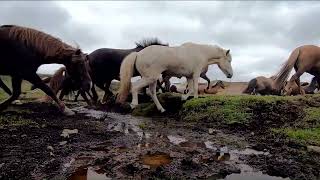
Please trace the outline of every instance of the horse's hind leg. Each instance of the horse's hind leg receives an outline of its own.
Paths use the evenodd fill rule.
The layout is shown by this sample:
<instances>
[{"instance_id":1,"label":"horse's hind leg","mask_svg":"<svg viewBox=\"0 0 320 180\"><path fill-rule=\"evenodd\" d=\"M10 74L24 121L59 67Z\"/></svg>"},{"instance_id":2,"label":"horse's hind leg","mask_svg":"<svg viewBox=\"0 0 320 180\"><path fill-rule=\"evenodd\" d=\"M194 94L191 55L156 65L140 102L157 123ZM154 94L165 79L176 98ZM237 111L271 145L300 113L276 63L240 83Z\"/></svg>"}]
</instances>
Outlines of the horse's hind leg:
<instances>
[{"instance_id":1,"label":"horse's hind leg","mask_svg":"<svg viewBox=\"0 0 320 180\"><path fill-rule=\"evenodd\" d=\"M21 91L21 87L22 79L17 77L12 77L12 84L13 92L11 97L2 103L0 105L0 111L1 111L7 108L14 100L18 99L19 95L20 97Z\"/></svg>"},{"instance_id":2,"label":"horse's hind leg","mask_svg":"<svg viewBox=\"0 0 320 180\"><path fill-rule=\"evenodd\" d=\"M26 78L26 80L27 80L33 84L38 88L40 89L53 99L57 104L62 112L66 115L72 115L75 113L71 111L71 110L67 108L63 102L59 100L55 94L50 87L47 86L41 79L37 74L33 74Z\"/></svg>"},{"instance_id":3,"label":"horse's hind leg","mask_svg":"<svg viewBox=\"0 0 320 180\"><path fill-rule=\"evenodd\" d=\"M8 95L12 95L12 93L10 89L6 86L4 82L0 79L0 86Z\"/></svg>"},{"instance_id":4,"label":"horse's hind leg","mask_svg":"<svg viewBox=\"0 0 320 180\"><path fill-rule=\"evenodd\" d=\"M163 113L164 111L165 113L165 110L160 103L157 97L156 92L156 88L157 82L152 82L154 83L149 84L150 94L151 92L151 97L153 100L158 110Z\"/></svg>"},{"instance_id":5,"label":"horse's hind leg","mask_svg":"<svg viewBox=\"0 0 320 180\"><path fill-rule=\"evenodd\" d=\"M106 103L108 98L112 95L114 94L111 92L109 88L110 88L111 82L113 80L107 80L105 84L104 89L105 92L103 97L101 101L101 104L105 104Z\"/></svg>"}]
</instances>

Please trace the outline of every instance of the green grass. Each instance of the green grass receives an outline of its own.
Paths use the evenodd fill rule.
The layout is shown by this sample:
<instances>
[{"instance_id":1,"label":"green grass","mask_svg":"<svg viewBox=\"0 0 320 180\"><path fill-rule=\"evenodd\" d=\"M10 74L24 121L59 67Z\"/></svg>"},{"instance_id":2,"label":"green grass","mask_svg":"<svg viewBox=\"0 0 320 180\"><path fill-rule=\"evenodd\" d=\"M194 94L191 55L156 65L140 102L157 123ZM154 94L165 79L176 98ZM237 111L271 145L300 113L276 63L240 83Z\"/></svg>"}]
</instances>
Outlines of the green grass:
<instances>
[{"instance_id":1,"label":"green grass","mask_svg":"<svg viewBox=\"0 0 320 180\"><path fill-rule=\"evenodd\" d=\"M21 91L26 93L28 99L35 99L43 96L44 95L45 95L42 91L38 89L31 91L31 84L28 82L26 81L24 81L22 82ZM12 90L11 82L11 78L8 76L0 76L1 80ZM0 102L8 98L10 96L4 92L2 88L0 88ZM23 95L21 95L20 98L23 98Z\"/></svg>"},{"instance_id":2,"label":"green grass","mask_svg":"<svg viewBox=\"0 0 320 180\"><path fill-rule=\"evenodd\" d=\"M320 128L312 128L300 129L286 128L284 129L274 129L273 131L276 133L283 133L288 136L288 138L300 144L308 145L312 144L313 145L320 145Z\"/></svg>"},{"instance_id":3,"label":"green grass","mask_svg":"<svg viewBox=\"0 0 320 180\"><path fill-rule=\"evenodd\" d=\"M27 126L25 125L33 126L37 126L39 125L30 119L23 118L21 115L10 115L12 116L7 117L9 116L0 116L0 127L7 126Z\"/></svg>"},{"instance_id":4,"label":"green grass","mask_svg":"<svg viewBox=\"0 0 320 180\"><path fill-rule=\"evenodd\" d=\"M319 126L320 124L320 108L318 107L307 107L309 108L305 108L305 110L304 110L306 114L304 120L305 122L317 124L315 125Z\"/></svg>"},{"instance_id":5,"label":"green grass","mask_svg":"<svg viewBox=\"0 0 320 180\"><path fill-rule=\"evenodd\" d=\"M212 96L203 98L194 99L187 101L184 105L181 113L184 120L189 121L197 121L201 120L210 121L221 121L224 123L229 125L234 124L246 124L252 118L253 114L253 109L257 106L264 106L264 111L269 111L273 110L274 106L280 101L290 101L292 98L277 96L250 96L246 95L240 96L227 96L220 95L216 96Z\"/></svg>"}]
</instances>

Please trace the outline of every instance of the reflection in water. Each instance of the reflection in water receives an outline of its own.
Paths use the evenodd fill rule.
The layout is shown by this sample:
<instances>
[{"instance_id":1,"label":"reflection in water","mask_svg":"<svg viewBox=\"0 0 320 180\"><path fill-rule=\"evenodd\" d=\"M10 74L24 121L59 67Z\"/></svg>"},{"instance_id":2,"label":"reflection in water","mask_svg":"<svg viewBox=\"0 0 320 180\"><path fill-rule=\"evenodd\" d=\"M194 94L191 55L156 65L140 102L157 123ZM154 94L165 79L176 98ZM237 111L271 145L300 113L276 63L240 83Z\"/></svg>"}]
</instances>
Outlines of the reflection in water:
<instances>
[{"instance_id":1,"label":"reflection in water","mask_svg":"<svg viewBox=\"0 0 320 180\"><path fill-rule=\"evenodd\" d=\"M108 177L107 178L105 173L96 171L91 167L87 168L83 168L77 171L68 178L68 180L110 180L112 179Z\"/></svg>"}]
</instances>

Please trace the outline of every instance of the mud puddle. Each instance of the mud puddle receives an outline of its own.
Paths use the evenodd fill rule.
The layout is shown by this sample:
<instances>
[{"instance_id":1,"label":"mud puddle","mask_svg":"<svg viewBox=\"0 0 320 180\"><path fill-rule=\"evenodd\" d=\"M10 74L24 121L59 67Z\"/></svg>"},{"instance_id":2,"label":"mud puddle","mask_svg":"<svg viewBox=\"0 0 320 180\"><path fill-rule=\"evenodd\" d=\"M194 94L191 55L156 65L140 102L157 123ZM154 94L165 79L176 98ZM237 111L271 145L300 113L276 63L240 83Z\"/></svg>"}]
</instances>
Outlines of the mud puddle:
<instances>
[{"instance_id":1,"label":"mud puddle","mask_svg":"<svg viewBox=\"0 0 320 180\"><path fill-rule=\"evenodd\" d=\"M96 168L92 167L87 167L89 168L84 168L80 169L68 178L67 180L111 180L112 178L106 176L106 173Z\"/></svg>"},{"instance_id":2,"label":"mud puddle","mask_svg":"<svg viewBox=\"0 0 320 180\"><path fill-rule=\"evenodd\" d=\"M224 133L220 131L214 131L218 133L211 134L203 132L194 131L183 126L178 122L172 119L162 118L153 118L137 117L110 112L106 114L95 110L94 111L83 108L78 108L78 113L83 113L89 116L97 118L104 118L105 128L106 133L119 133L119 137L109 140L108 143L102 143L91 149L105 152L104 160L97 161L108 161L103 163L96 163L103 173L103 177L119 178L136 177L145 177L154 176L154 172L158 177L181 177L200 178L221 177L221 170L224 178L228 174L230 175L225 178L232 178L235 176L241 176L246 173L246 179L250 176L256 177L256 173L261 173L244 162L245 156L253 155L271 155L267 152L258 151L245 147L249 145L243 138ZM79 171L84 173L83 167L70 177L75 177ZM159 167L162 169L160 176L156 171ZM272 176L262 175L262 178L270 177ZM89 169L85 170L88 174ZM217 174L220 176L211 176Z\"/></svg>"}]
</instances>

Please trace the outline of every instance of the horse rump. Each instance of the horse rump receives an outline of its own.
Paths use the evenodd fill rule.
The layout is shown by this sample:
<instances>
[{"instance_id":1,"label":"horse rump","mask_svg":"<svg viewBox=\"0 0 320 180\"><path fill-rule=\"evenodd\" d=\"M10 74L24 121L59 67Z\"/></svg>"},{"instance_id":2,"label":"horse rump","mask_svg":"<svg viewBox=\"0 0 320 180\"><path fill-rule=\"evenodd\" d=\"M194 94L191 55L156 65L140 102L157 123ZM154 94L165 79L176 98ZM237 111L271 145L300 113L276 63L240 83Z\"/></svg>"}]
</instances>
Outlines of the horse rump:
<instances>
[{"instance_id":1,"label":"horse rump","mask_svg":"<svg viewBox=\"0 0 320 180\"><path fill-rule=\"evenodd\" d=\"M256 87L257 83L257 79L255 78L251 80L250 80L247 87L246 88L243 92L245 94L252 94L254 91Z\"/></svg>"}]
</instances>

